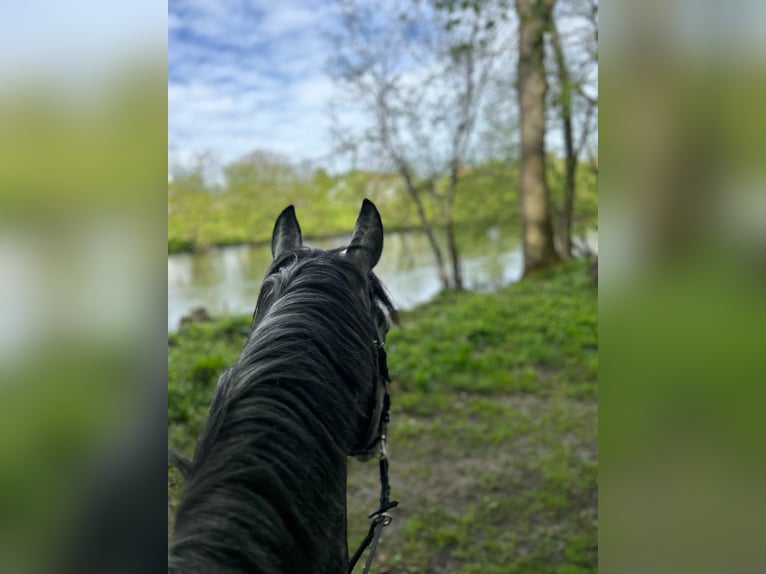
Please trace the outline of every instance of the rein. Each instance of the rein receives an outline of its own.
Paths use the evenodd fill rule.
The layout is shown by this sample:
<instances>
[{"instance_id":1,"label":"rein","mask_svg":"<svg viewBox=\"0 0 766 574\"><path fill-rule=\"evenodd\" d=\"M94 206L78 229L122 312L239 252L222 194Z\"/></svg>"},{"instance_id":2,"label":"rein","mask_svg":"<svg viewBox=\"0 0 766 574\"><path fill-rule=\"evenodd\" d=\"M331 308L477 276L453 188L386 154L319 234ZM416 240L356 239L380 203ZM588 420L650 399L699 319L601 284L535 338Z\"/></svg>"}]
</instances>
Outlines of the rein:
<instances>
[{"instance_id":1,"label":"rein","mask_svg":"<svg viewBox=\"0 0 766 574\"><path fill-rule=\"evenodd\" d=\"M370 549L362 574L368 574L383 529L390 524L393 518L388 511L398 506L399 501L389 501L390 487L388 474L387 441L387 425L389 418L390 399L388 394L385 390L385 384L389 380L384 346L379 344L379 365L383 380L382 385L384 390L383 407L381 415L378 437L378 451L380 482L381 486L379 504L377 509L367 515L372 520L367 535L349 561L348 574L351 574L356 564L369 545Z\"/></svg>"},{"instance_id":2,"label":"rein","mask_svg":"<svg viewBox=\"0 0 766 574\"><path fill-rule=\"evenodd\" d=\"M388 462L386 448L386 424L389 418L388 413L388 401L386 401L386 409L382 419L379 452L379 465L381 489L379 507L367 516L372 520L368 533L354 554L349 561L348 573L351 574L357 562L368 546L371 548L364 567L363 574L368 574L383 529L390 524L393 518L387 511L399 505L398 501L389 501L390 489L388 474Z\"/></svg>"}]
</instances>

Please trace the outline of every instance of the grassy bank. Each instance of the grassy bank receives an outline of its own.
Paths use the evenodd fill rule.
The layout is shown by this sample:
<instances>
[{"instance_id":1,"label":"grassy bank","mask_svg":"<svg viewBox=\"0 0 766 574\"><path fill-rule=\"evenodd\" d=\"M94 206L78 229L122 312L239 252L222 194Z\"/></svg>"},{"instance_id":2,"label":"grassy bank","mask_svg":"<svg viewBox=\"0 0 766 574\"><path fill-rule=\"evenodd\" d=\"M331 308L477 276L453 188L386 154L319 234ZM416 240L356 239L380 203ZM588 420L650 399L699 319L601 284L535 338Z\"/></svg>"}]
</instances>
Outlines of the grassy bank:
<instances>
[{"instance_id":1,"label":"grassy bank","mask_svg":"<svg viewBox=\"0 0 766 574\"><path fill-rule=\"evenodd\" d=\"M377 570L394 573L566 573L595 572L597 551L597 352L596 293L583 262L571 262L557 270L493 294L451 293L403 315L401 324L388 335L389 364L392 377L392 414L390 438L392 496L401 502L376 554ZM220 370L238 355L249 325L248 316L189 326L169 337L169 434L171 443L190 453ZM376 464L349 461L349 546L354 549L368 528L366 514L375 506L378 488ZM181 488L175 470L168 475L172 504Z\"/></svg>"}]
</instances>

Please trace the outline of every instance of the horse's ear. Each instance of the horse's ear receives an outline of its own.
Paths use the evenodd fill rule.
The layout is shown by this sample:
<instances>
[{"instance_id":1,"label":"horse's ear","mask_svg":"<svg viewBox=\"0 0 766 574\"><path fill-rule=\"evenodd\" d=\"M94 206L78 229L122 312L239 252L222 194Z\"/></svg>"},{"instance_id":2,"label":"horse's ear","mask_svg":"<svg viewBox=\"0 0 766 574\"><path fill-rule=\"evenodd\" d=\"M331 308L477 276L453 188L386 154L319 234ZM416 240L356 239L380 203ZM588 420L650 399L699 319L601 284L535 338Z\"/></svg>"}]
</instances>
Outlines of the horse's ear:
<instances>
[{"instance_id":1,"label":"horse's ear","mask_svg":"<svg viewBox=\"0 0 766 574\"><path fill-rule=\"evenodd\" d=\"M295 214L294 206L291 205L284 209L276 220L272 236L271 249L274 260L288 252L302 247L302 236L300 226Z\"/></svg>"},{"instance_id":2,"label":"horse's ear","mask_svg":"<svg viewBox=\"0 0 766 574\"><path fill-rule=\"evenodd\" d=\"M351 241L347 250L347 256L358 264L366 273L372 270L379 260L383 249L383 227L380 215L374 204L365 198L356 222Z\"/></svg>"}]
</instances>

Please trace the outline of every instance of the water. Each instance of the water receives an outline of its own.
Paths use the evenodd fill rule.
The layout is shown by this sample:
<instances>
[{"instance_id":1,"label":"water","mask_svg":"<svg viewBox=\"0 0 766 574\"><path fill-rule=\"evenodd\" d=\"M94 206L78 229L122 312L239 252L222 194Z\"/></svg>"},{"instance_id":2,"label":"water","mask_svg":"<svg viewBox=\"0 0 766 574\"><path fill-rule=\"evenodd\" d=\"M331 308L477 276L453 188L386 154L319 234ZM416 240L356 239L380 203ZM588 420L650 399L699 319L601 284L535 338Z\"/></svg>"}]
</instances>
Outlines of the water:
<instances>
[{"instance_id":1,"label":"water","mask_svg":"<svg viewBox=\"0 0 766 574\"><path fill-rule=\"evenodd\" d=\"M221 248L205 253L172 255L168 257L168 330L177 328L182 317L195 307L204 306L212 315L252 313L264 274L271 260L270 246L266 245L258 247L241 246ZM387 233L382 258L375 270L386 286L398 308L407 309L432 298L440 289L432 254L424 233ZM518 280L522 271L522 257L518 232L493 227L488 229L474 229L461 232L458 239L462 252L462 265L465 287L488 292ZM348 243L350 236L322 241L307 241L307 245L323 248L334 247Z\"/></svg>"}]
</instances>

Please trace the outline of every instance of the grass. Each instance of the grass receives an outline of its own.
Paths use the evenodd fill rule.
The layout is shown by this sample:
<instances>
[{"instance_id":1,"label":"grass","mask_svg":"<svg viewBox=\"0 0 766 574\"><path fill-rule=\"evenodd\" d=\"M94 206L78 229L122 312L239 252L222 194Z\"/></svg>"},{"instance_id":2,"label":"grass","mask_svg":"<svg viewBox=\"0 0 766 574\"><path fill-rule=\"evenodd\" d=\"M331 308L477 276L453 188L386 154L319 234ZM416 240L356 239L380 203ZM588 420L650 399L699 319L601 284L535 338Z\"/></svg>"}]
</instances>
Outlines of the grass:
<instances>
[{"instance_id":1,"label":"grass","mask_svg":"<svg viewBox=\"0 0 766 574\"><path fill-rule=\"evenodd\" d=\"M597 571L597 385L598 351L595 287L591 284L583 262L576 261L493 294L450 293L403 315L401 325L391 331L388 342L392 405L389 433L392 497L401 501L375 555L376 571L394 573L504 573L573 574ZM169 337L169 432L171 443L189 453L221 369L238 355L250 321L244 317L188 326ZM375 506L378 490L377 465L350 460L348 487L349 548L354 549L368 529L367 513ZM171 502L175 502L181 486L174 470L169 475Z\"/></svg>"}]
</instances>

